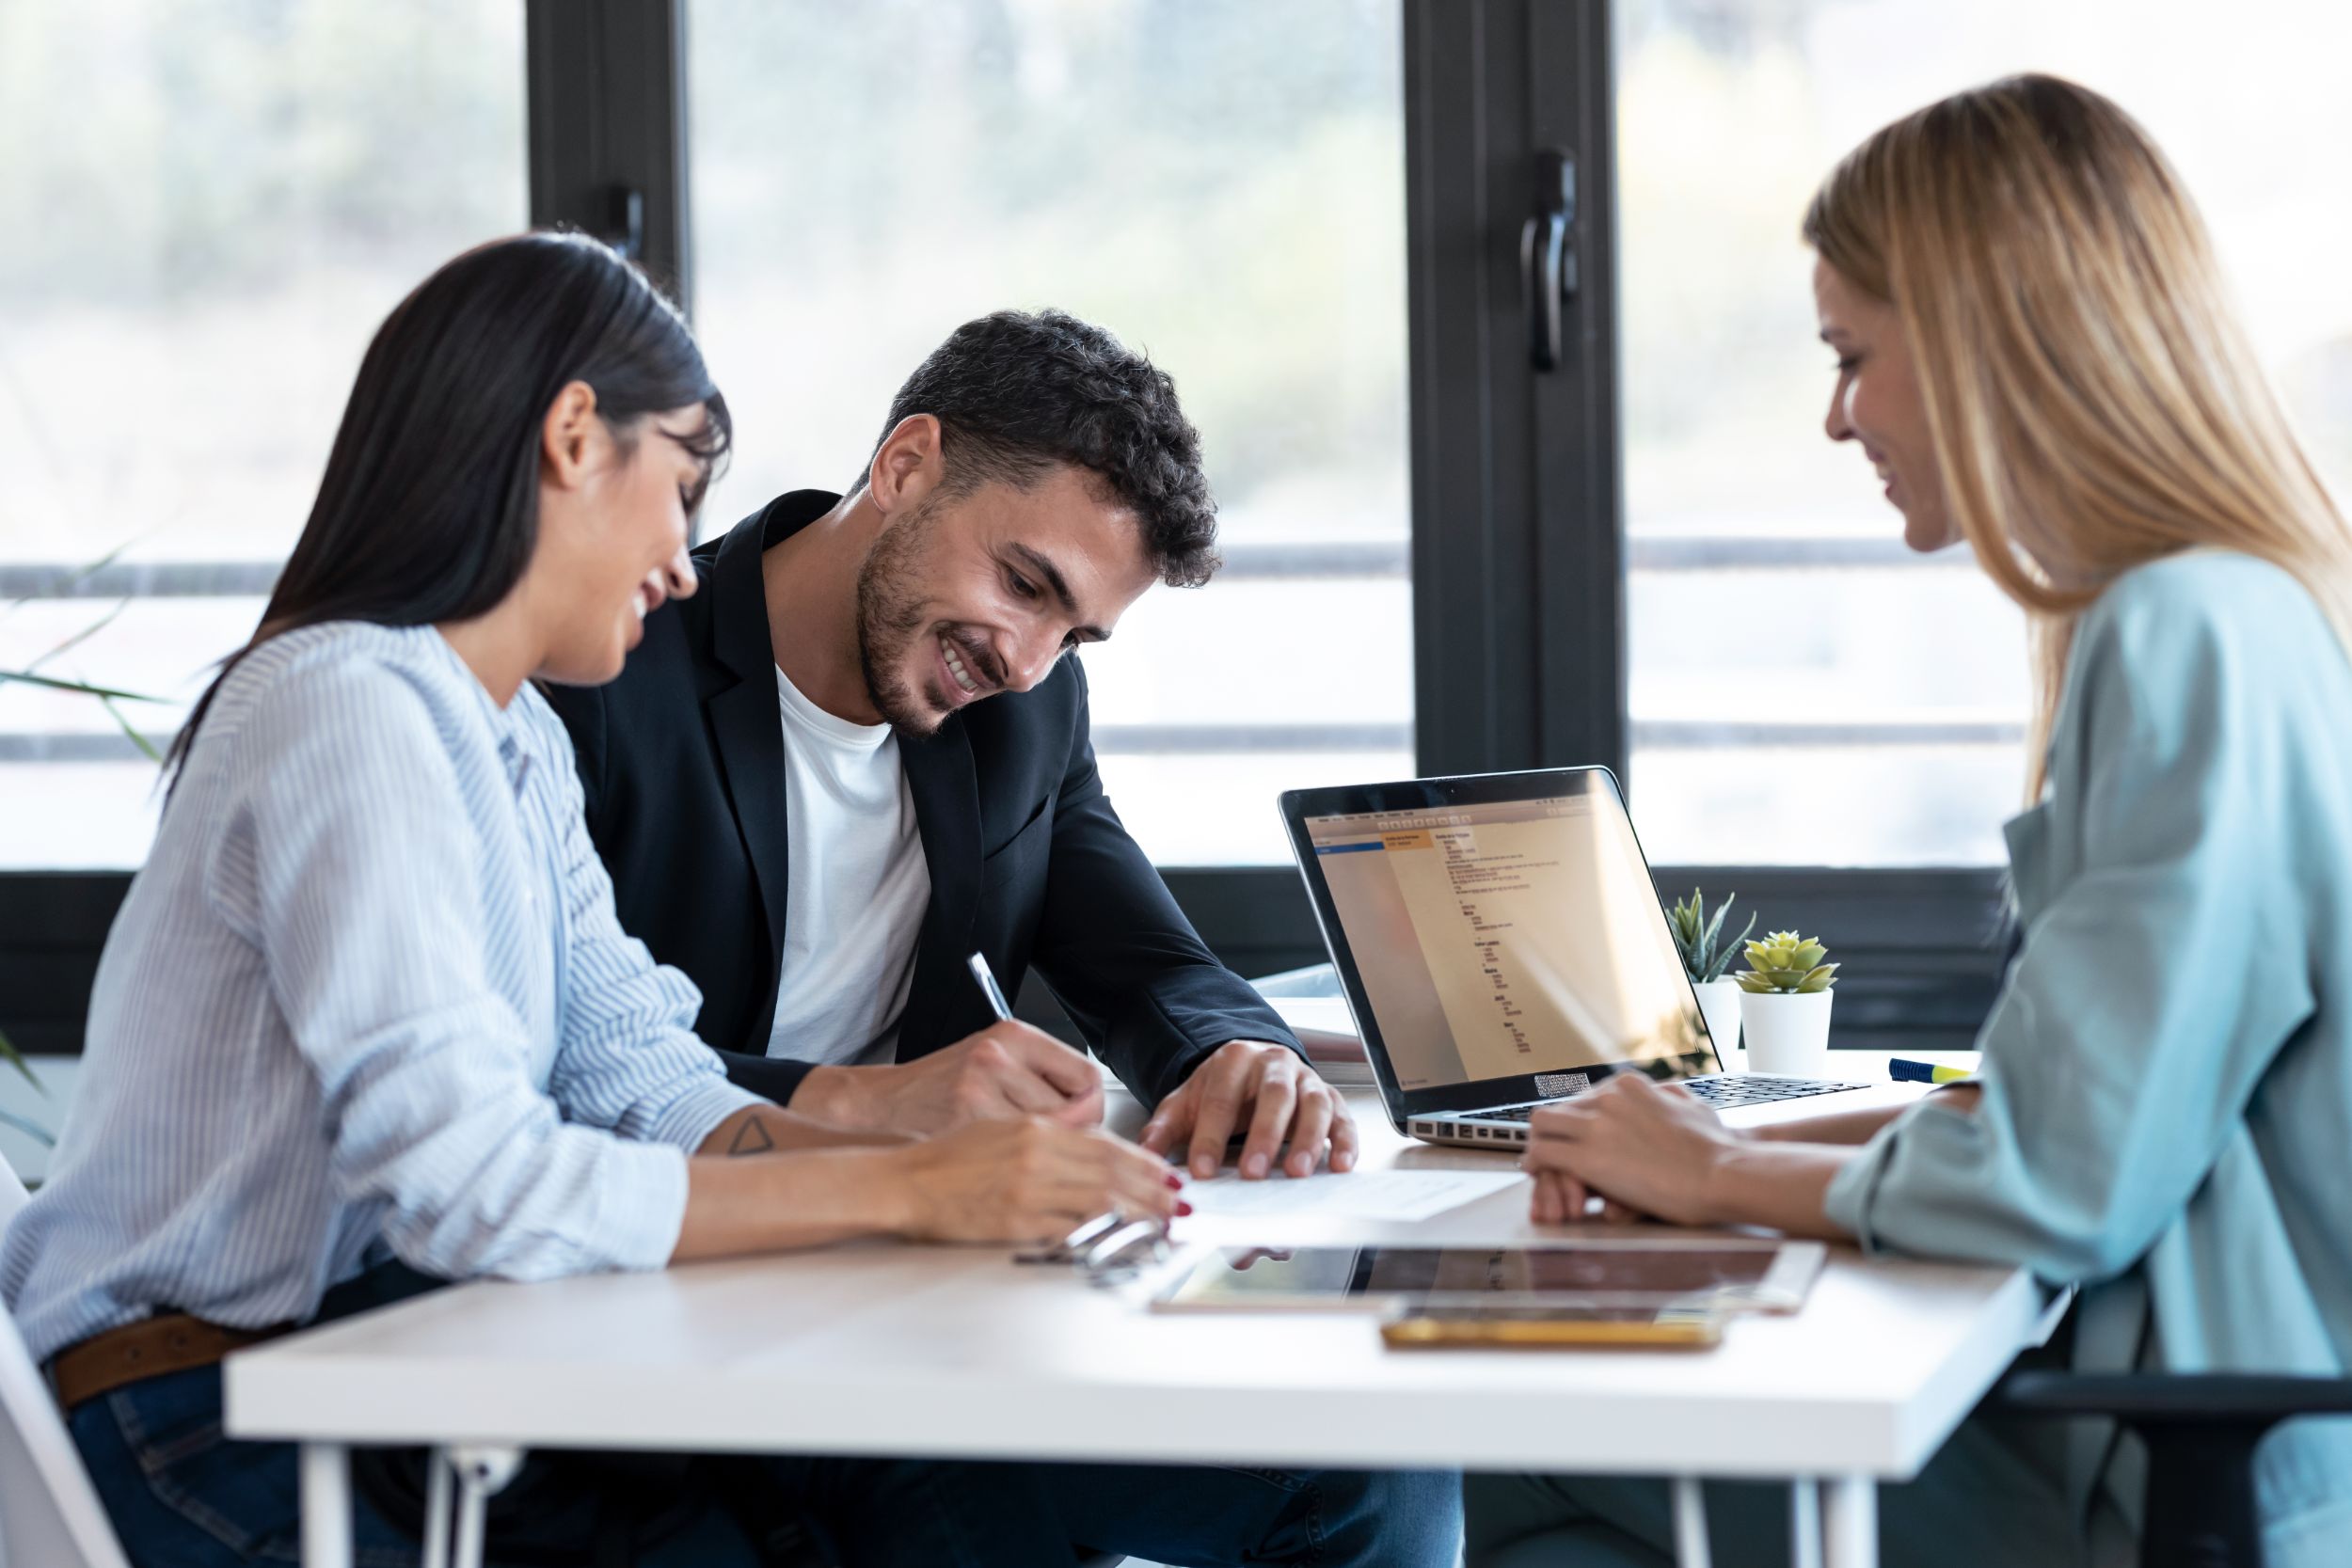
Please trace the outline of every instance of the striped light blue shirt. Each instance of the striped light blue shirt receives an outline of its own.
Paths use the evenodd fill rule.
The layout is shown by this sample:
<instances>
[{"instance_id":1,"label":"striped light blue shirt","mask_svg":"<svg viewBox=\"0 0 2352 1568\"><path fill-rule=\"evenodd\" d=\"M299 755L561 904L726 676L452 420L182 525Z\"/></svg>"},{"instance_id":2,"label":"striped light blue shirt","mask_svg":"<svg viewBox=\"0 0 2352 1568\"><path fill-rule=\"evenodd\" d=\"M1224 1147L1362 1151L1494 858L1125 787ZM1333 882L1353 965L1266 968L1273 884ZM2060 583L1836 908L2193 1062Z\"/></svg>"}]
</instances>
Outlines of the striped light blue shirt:
<instances>
[{"instance_id":1,"label":"striped light blue shirt","mask_svg":"<svg viewBox=\"0 0 2352 1568\"><path fill-rule=\"evenodd\" d=\"M374 1250L437 1276L529 1278L662 1265L674 1249L687 1199L686 1152L753 1097L732 1086L690 1028L701 997L618 927L607 876L588 838L567 733L528 687L502 711L436 630L343 623L286 633L245 658L222 685L107 942L95 983L81 1084L47 1183L8 1230L0 1283L36 1358L161 1307L242 1327L304 1319Z\"/></svg>"}]
</instances>

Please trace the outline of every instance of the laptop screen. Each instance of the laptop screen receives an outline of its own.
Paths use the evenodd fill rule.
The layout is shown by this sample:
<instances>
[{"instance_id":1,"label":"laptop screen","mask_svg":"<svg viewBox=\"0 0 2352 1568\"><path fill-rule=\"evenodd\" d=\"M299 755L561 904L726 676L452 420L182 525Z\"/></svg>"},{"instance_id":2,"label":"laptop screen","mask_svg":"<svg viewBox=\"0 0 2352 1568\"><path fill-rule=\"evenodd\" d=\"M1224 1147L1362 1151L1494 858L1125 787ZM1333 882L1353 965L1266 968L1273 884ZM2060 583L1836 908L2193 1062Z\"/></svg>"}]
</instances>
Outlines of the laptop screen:
<instances>
[{"instance_id":1,"label":"laptop screen","mask_svg":"<svg viewBox=\"0 0 2352 1568\"><path fill-rule=\"evenodd\" d=\"M1565 792L1534 799L1454 803L1426 809L1305 816L1301 824L1399 1091L1408 1092L1630 1063L1660 1078L1712 1071L1716 1063L1631 827L1606 774L1596 771L1543 775ZM1536 1094L1562 1092L1540 1083Z\"/></svg>"}]
</instances>

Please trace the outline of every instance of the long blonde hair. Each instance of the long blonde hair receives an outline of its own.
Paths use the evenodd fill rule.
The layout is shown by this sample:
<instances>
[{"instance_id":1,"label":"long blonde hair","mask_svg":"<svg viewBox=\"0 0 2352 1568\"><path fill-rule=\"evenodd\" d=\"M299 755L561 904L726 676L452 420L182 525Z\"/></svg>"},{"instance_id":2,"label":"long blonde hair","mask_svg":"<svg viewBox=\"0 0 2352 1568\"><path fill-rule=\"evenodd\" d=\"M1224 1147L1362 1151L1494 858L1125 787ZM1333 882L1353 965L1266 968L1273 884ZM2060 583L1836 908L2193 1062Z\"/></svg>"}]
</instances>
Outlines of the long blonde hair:
<instances>
[{"instance_id":1,"label":"long blonde hair","mask_svg":"<svg viewBox=\"0 0 2352 1568\"><path fill-rule=\"evenodd\" d=\"M2077 617L2116 577L2140 563L2202 546L2269 560L2299 578L2352 649L2352 536L2296 437L2233 313L2205 228L2173 169L2140 126L2107 98L2062 79L2025 74L1954 95L1881 129L1842 160L1816 193L1803 224L1805 242L1852 286L1895 307L1910 344L1950 513L1985 572L2028 613L2034 631L2035 690L2027 800L2041 797L2052 726Z\"/></svg>"}]
</instances>

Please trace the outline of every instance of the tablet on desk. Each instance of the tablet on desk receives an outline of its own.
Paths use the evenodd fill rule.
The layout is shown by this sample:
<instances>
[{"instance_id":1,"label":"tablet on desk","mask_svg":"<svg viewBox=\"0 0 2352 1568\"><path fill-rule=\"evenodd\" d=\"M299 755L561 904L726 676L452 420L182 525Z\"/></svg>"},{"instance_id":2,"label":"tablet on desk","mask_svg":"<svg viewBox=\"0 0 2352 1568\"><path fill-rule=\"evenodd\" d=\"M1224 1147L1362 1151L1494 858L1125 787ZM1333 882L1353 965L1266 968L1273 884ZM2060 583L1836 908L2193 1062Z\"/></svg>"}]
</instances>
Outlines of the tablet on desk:
<instances>
[{"instance_id":1,"label":"tablet on desk","mask_svg":"<svg viewBox=\"0 0 2352 1568\"><path fill-rule=\"evenodd\" d=\"M1819 1243L1732 1236L1598 1238L1494 1246L1369 1244L1355 1246L1221 1247L1202 1258L1154 1296L1152 1308L1162 1311L1268 1310L1414 1312L1426 1308L1572 1309L1716 1306L1780 1311L1796 1310L1822 1266L1827 1250Z\"/></svg>"}]
</instances>

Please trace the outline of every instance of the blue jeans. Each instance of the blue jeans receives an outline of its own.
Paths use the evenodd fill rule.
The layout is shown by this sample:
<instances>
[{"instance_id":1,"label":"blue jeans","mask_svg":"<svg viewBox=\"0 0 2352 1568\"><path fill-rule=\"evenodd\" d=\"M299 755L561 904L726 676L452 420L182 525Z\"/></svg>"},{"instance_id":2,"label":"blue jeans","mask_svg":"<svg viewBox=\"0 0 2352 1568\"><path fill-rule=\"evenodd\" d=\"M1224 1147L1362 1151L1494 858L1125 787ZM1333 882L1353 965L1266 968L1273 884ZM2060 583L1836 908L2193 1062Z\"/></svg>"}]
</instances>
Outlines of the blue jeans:
<instances>
[{"instance_id":1,"label":"blue jeans","mask_svg":"<svg viewBox=\"0 0 2352 1568\"><path fill-rule=\"evenodd\" d=\"M1076 1562L1073 1541L1176 1565L1287 1563L1333 1568L1452 1568L1460 1533L1460 1493L1454 1474L772 1458L724 1460L553 1453L535 1456L513 1486L490 1500L490 1560L502 1565L629 1563L638 1568L757 1568L771 1526L795 1517L806 1522L846 1568L1057 1568ZM227 1568L299 1561L299 1498L293 1446L232 1441L221 1432L220 1369L207 1368L146 1380L77 1406L68 1424L131 1560L140 1568ZM361 1568L414 1568L414 1459L404 1469L377 1459L357 1465L356 1560Z\"/></svg>"},{"instance_id":2,"label":"blue jeans","mask_svg":"<svg viewBox=\"0 0 2352 1568\"><path fill-rule=\"evenodd\" d=\"M1462 1537L1460 1476L1453 1471L1293 1471L1264 1468L1069 1465L1020 1466L1036 1476L1073 1542L1185 1568L1266 1563L1315 1565L1319 1568L1454 1568Z\"/></svg>"}]
</instances>

